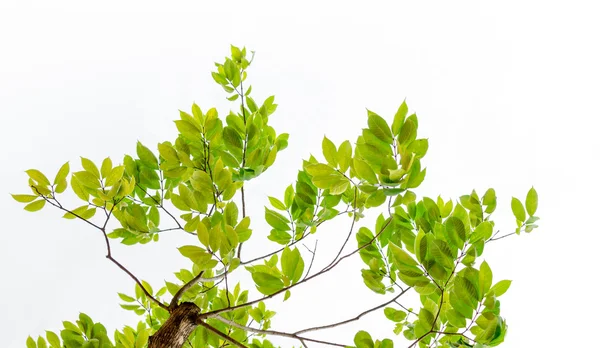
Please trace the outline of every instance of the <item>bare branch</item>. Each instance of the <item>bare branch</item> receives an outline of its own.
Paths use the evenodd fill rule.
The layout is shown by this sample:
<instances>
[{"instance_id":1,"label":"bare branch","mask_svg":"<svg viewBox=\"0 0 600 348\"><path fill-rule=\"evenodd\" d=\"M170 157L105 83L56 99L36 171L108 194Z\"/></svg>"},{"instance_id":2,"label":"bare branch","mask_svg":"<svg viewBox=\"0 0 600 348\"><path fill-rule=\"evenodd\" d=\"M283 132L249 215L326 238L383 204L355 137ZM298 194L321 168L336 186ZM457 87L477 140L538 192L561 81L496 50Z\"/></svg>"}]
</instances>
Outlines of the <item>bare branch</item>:
<instances>
[{"instance_id":1,"label":"bare branch","mask_svg":"<svg viewBox=\"0 0 600 348\"><path fill-rule=\"evenodd\" d=\"M347 236L345 240L334 259L326 268L331 267L336 261L340 256L349 240L352 234L355 222L356 222L356 214L355 216L353 213L351 226ZM354 195L354 200L353 198L354 204L353 209L356 210L356 206L358 193L358 188L355 184Z\"/></svg>"},{"instance_id":2,"label":"bare branch","mask_svg":"<svg viewBox=\"0 0 600 348\"><path fill-rule=\"evenodd\" d=\"M409 287L390 300L377 306L364 311L352 318L348 319L338 322L326 325L318 326L313 327L301 330L295 332L296 335L307 332L314 331L331 328L343 325L358 320L365 315L369 313L384 307L394 302L399 298L411 288Z\"/></svg>"},{"instance_id":3,"label":"bare branch","mask_svg":"<svg viewBox=\"0 0 600 348\"><path fill-rule=\"evenodd\" d=\"M307 271L304 277L304 278L308 277L313 264L317 249L318 240L316 240L315 243L314 250L312 251L305 246L305 247L312 255L310 263Z\"/></svg>"},{"instance_id":4,"label":"bare branch","mask_svg":"<svg viewBox=\"0 0 600 348\"><path fill-rule=\"evenodd\" d=\"M492 238L486 241L485 243L487 243L493 241L499 240L510 236L516 234L516 231L496 238Z\"/></svg>"},{"instance_id":5,"label":"bare branch","mask_svg":"<svg viewBox=\"0 0 600 348\"><path fill-rule=\"evenodd\" d=\"M223 316L218 316L215 318L227 324L240 329L250 332L261 334L271 335L284 337L296 339L300 341L305 341L323 344L340 347L347 347L347 345L336 343L315 339L299 336L295 333L288 333L279 331L258 329L250 327L244 326L233 321L222 317Z\"/></svg>"}]
</instances>

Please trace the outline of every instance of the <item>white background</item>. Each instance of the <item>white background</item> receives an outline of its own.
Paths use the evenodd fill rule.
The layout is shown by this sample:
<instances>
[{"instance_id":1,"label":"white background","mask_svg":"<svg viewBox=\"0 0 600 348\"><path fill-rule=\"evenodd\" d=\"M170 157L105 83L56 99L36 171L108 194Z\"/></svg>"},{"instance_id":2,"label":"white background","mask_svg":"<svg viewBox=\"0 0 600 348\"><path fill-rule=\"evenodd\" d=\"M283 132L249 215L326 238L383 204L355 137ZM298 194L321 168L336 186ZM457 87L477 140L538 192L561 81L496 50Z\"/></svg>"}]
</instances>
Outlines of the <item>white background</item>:
<instances>
[{"instance_id":1,"label":"white background","mask_svg":"<svg viewBox=\"0 0 600 348\"><path fill-rule=\"evenodd\" d=\"M278 132L290 132L290 144L267 173L249 184L249 203L257 242L244 248L248 256L277 247L265 239L269 231L261 220L267 195L282 197L284 188L294 180L302 158L319 154L324 133L337 144L346 139L354 140L366 123L366 106L390 120L404 98L420 118L419 135L430 139L430 150L423 163L428 167L427 177L417 194L449 198L494 187L500 199L495 221L503 231L511 232L514 222L509 209L511 195L523 198L532 184L538 189L540 228L533 233L490 243L484 256L493 269L495 280L512 279L514 284L502 300L502 311L509 324L505 347L534 347L593 346L585 329L596 326L598 303L594 285L598 274L598 167L600 143L598 135L600 63L597 11L592 2L518 1L362 2L234 2L208 6L192 2L71 2L54 0L45 2L7 1L0 2L0 148L2 152L0 210L2 225L0 232L0 333L2 347L24 347L25 337L60 328L62 320L75 320L80 310L105 324L109 330L137 323L134 315L119 308L116 292L132 293L133 281L106 259L101 234L80 222L60 219L61 213L49 207L36 214L26 212L8 193L28 193L25 169L37 168L52 176L67 159L76 170L80 154L99 162L108 155L118 164L125 153L134 153L137 139L152 148L160 141L174 140L178 109L189 110L194 100L205 110L215 105L223 115L232 107L210 76L214 61L222 61L232 43L258 52L248 75L257 101L275 93L279 108L271 120ZM288 331L350 317L389 298L369 292L360 279L361 262L356 258L313 284L300 285L288 302L272 301L278 312L274 328ZM123 247L114 242L115 256L156 288L176 270L189 265L174 247L195 241L176 232L149 246ZM314 335L349 345L356 330L367 327L377 338L393 337L392 324L379 312L350 327ZM326 264L345 236L349 220L327 225L316 235L320 244L315 267ZM288 347L299 343L274 337L273 341ZM399 337L397 346L407 346Z\"/></svg>"}]
</instances>

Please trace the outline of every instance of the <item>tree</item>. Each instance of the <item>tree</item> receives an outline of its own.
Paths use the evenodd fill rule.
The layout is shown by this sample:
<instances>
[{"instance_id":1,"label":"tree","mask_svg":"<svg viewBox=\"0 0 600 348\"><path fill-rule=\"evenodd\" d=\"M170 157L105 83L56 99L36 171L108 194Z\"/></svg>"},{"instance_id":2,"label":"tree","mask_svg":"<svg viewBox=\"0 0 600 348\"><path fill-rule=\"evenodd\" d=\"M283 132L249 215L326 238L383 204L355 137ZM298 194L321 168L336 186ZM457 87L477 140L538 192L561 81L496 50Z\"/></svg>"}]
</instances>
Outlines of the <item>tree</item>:
<instances>
[{"instance_id":1,"label":"tree","mask_svg":"<svg viewBox=\"0 0 600 348\"><path fill-rule=\"evenodd\" d=\"M265 221L272 227L268 239L278 245L271 253L252 259L243 258L243 244L252 237L251 219L246 213L245 185L269 169L288 142L288 134L278 134L268 123L277 106L272 95L259 106L251 96L252 86L245 86L249 64L246 50L231 46L231 54L211 76L227 92L229 101L240 104L240 112L231 112L222 120L214 108L203 112L197 104L192 105L191 114L183 111L175 122L179 134L175 141L158 143L158 154L138 141L135 156L127 155L116 167L108 157L98 164L81 157L82 170L70 173L70 162L65 163L51 181L40 170L26 170L32 194L12 195L32 213L50 205L64 213L63 218L79 220L103 234L106 246L106 257L135 282L134 295L120 294L123 308L144 317L135 328L126 326L110 339L104 326L82 313L74 323L66 321L59 335L48 331L45 337L27 338L27 347L107 348L112 347L273 347L267 336L283 336L295 339L304 347L314 342L343 347L348 345L311 338L310 332L343 325L378 310L396 325L393 332L411 341L409 347L484 347L502 344L508 327L500 312L499 298L510 287L510 280L494 281L489 263L480 261L486 244L536 227L537 192L532 188L527 194L524 204L515 197L510 204L518 225L514 232L499 236L490 217L496 208L495 189L488 189L481 197L474 191L456 201L421 197L413 192L426 177L421 161L428 151L428 140L417 138L418 120L416 114L410 114L404 101L390 123L374 112L368 111L367 126L354 144L347 140L337 146L325 136L322 142L324 162L312 156L304 161L295 181L278 197L269 197L271 207L265 207ZM356 253L366 265L361 271L365 286L377 294L394 294L379 305L368 309L357 309L358 315L342 321L292 332L269 330L275 313L266 307L265 301L280 295L287 301L296 286L323 276ZM168 231L188 233L197 236L196 244L180 246L179 251L192 265L175 273L180 283L167 282L156 291L111 255L111 238L127 245L158 242L160 234ZM351 225L340 250L327 266L315 272L312 267L317 248L302 253L297 244L312 237L326 221L348 217ZM359 331L354 338L355 347L393 347L393 339L374 340L367 331ZM251 298L248 290L228 282L233 272L249 272L259 295ZM84 204L74 208L63 205L59 196L69 188ZM358 226L367 210L381 210L374 227ZM414 290L421 298L414 311L400 301L402 295ZM348 253L344 251L353 234L358 242Z\"/></svg>"}]
</instances>

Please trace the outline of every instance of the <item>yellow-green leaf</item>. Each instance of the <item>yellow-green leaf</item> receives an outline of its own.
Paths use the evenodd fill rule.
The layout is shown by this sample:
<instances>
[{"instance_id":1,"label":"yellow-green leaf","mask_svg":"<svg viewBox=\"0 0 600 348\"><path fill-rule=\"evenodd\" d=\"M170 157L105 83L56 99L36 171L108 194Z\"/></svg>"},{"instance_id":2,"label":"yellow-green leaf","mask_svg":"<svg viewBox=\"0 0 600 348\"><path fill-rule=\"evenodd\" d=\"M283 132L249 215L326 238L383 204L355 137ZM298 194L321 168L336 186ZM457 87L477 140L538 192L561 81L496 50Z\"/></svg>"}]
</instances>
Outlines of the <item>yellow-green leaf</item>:
<instances>
[{"instance_id":1,"label":"yellow-green leaf","mask_svg":"<svg viewBox=\"0 0 600 348\"><path fill-rule=\"evenodd\" d=\"M40 199L42 200L35 201L26 205L24 208L26 210L32 212L38 211L42 209L45 205L46 201L44 199Z\"/></svg>"},{"instance_id":2,"label":"yellow-green leaf","mask_svg":"<svg viewBox=\"0 0 600 348\"><path fill-rule=\"evenodd\" d=\"M325 135L322 141L322 150L325 158L329 165L333 167L337 167L338 162L337 155L337 150L333 142L329 140Z\"/></svg>"},{"instance_id":3,"label":"yellow-green leaf","mask_svg":"<svg viewBox=\"0 0 600 348\"><path fill-rule=\"evenodd\" d=\"M84 169L86 171L90 173L98 179L100 179L100 173L96 165L90 160L86 158L82 157L81 158L81 162Z\"/></svg>"},{"instance_id":4,"label":"yellow-green leaf","mask_svg":"<svg viewBox=\"0 0 600 348\"><path fill-rule=\"evenodd\" d=\"M27 203L31 202L37 198L39 197L36 195L17 194L11 194L12 197L18 202L23 203Z\"/></svg>"},{"instance_id":5,"label":"yellow-green leaf","mask_svg":"<svg viewBox=\"0 0 600 348\"><path fill-rule=\"evenodd\" d=\"M56 185L60 184L63 180L66 180L66 178L70 170L69 163L70 162L65 162L67 163L63 164L56 175L54 180L54 184Z\"/></svg>"},{"instance_id":6,"label":"yellow-green leaf","mask_svg":"<svg viewBox=\"0 0 600 348\"><path fill-rule=\"evenodd\" d=\"M112 160L108 157L104 159L101 166L101 176L102 178L106 178L109 174L111 172L112 166Z\"/></svg>"},{"instance_id":7,"label":"yellow-green leaf","mask_svg":"<svg viewBox=\"0 0 600 348\"><path fill-rule=\"evenodd\" d=\"M524 222L526 219L525 209L524 209L523 205L520 200L514 197L513 197L511 201L511 208L514 215L519 222L520 223Z\"/></svg>"},{"instance_id":8,"label":"yellow-green leaf","mask_svg":"<svg viewBox=\"0 0 600 348\"><path fill-rule=\"evenodd\" d=\"M533 216L535 213L537 209L538 203L538 195L535 189L532 187L527 194L525 203L527 212L529 216Z\"/></svg>"},{"instance_id":9,"label":"yellow-green leaf","mask_svg":"<svg viewBox=\"0 0 600 348\"><path fill-rule=\"evenodd\" d=\"M38 170L34 169L31 169L26 171L30 178L37 182L39 184L44 186L48 186L51 184L50 183L46 176Z\"/></svg>"},{"instance_id":10,"label":"yellow-green leaf","mask_svg":"<svg viewBox=\"0 0 600 348\"><path fill-rule=\"evenodd\" d=\"M352 148L351 143L347 140L341 143L337 151L337 158L339 166L339 170L343 173L345 173L349 166L350 166L352 158Z\"/></svg>"}]
</instances>

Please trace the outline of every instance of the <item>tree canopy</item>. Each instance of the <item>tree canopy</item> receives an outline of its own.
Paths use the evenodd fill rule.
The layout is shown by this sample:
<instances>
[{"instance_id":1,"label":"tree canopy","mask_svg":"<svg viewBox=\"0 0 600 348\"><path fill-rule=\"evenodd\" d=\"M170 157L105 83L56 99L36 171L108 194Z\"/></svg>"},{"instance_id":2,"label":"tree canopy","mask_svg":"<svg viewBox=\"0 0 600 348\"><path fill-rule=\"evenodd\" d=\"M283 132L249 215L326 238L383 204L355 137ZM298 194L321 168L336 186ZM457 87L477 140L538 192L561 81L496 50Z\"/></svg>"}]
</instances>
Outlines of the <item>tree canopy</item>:
<instances>
[{"instance_id":1,"label":"tree canopy","mask_svg":"<svg viewBox=\"0 0 600 348\"><path fill-rule=\"evenodd\" d=\"M510 205L516 221L516 230L501 235L491 217L497 206L496 191L491 188L479 195L475 190L454 200L418 196L415 192L427 175L422 162L429 147L428 139L418 138L418 119L404 101L389 120L367 109L367 126L354 142L347 140L337 145L325 136L322 141L322 156L304 159L296 177L282 193L268 198L270 206L264 208L264 219L271 229L268 235L274 251L255 258L244 257L243 244L253 236L253 225L246 209L254 197L246 197L244 187L273 167L279 153L288 146L288 133L278 133L268 122L278 108L273 95L260 102L254 101L246 73L255 55L232 45L230 55L212 71L213 80L223 88L236 110L220 117L215 107L204 111L194 103L190 112L181 111L175 123L179 136L173 141L164 141L155 148L137 142L136 154L126 155L118 165L108 158L98 162L82 157L80 170L72 172L68 161L51 177L35 169L27 170L31 194L14 194L13 199L25 204L25 210L34 212L49 206L61 212L66 219L79 220L103 235L108 259L131 278L136 287L131 294L119 293L123 308L142 317L136 327L126 326L109 336L104 326L83 313L76 320L63 322L64 330L26 339L27 348L239 347L266 348L275 346L268 339L273 336L289 337L304 347L317 343L340 347L389 348L408 340L408 347L484 347L501 345L507 332L506 320L501 315L499 298L508 290L512 281L495 279L490 265L481 257L489 242L536 229L538 196L532 187L522 200L513 197ZM360 273L367 289L386 298L379 305L369 308L356 307L356 316L337 322L291 331L271 330L277 314L268 307L269 300L303 300L292 296L295 287L325 275L350 257L358 257L365 263ZM188 260L187 266L174 273L178 281L153 286L138 277L111 254L111 242L117 241L126 245L156 243L164 232L192 234L198 238L195 243L179 247L180 254ZM311 337L311 332L342 326L377 310L396 325L389 338L375 337L363 329L343 343ZM322 225L332 220L347 219L349 227L334 258L322 269L312 269L317 249L300 250L299 244L317 236ZM231 283L234 272L248 272L254 284ZM67 206L61 196L69 189L81 201L80 206ZM370 210L378 215L374 226L365 225L362 220ZM407 304L402 295L414 291L419 301ZM336 296L325 291L323 296Z\"/></svg>"}]
</instances>

